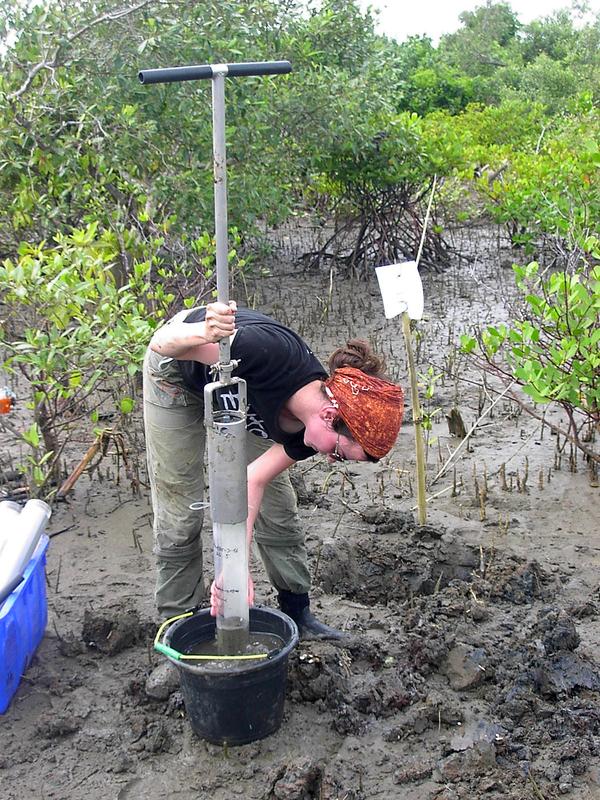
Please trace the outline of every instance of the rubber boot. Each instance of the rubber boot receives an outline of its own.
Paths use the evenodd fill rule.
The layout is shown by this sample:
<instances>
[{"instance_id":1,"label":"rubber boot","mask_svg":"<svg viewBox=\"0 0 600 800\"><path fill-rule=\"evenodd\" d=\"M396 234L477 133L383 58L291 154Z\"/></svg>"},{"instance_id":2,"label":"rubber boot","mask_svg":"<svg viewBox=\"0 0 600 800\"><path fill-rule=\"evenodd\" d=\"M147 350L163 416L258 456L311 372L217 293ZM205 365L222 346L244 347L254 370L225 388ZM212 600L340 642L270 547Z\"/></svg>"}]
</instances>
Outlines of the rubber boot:
<instances>
[{"instance_id":1,"label":"rubber boot","mask_svg":"<svg viewBox=\"0 0 600 800\"><path fill-rule=\"evenodd\" d=\"M296 594L286 590L278 590L279 608L294 621L298 628L300 638L304 640L331 640L342 641L350 638L348 634L319 622L310 611L309 594Z\"/></svg>"}]
</instances>

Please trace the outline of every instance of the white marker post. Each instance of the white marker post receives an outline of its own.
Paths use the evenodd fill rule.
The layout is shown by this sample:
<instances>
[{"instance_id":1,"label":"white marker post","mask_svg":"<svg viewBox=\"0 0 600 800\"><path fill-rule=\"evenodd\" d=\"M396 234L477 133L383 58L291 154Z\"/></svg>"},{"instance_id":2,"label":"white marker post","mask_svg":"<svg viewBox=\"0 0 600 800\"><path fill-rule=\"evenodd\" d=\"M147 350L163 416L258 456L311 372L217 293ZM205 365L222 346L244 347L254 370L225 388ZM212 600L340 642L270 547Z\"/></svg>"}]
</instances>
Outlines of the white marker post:
<instances>
[{"instance_id":1,"label":"white marker post","mask_svg":"<svg viewBox=\"0 0 600 800\"><path fill-rule=\"evenodd\" d=\"M387 320L402 314L402 326L405 342L411 387L412 412L415 434L415 441L417 468L417 501L419 526L426 524L426 498L425 465L422 426L422 418L418 393L417 379L413 352L410 319L421 320L424 307L424 300L421 280L416 260L403 263L383 266L375 268L384 305L384 313Z\"/></svg>"},{"instance_id":2,"label":"white marker post","mask_svg":"<svg viewBox=\"0 0 600 800\"><path fill-rule=\"evenodd\" d=\"M423 289L418 269L437 182L437 175L434 175L427 209L424 221L417 255L415 261L379 267L376 271L384 303L384 311L386 318L392 318L401 313L403 332L405 341L411 386L413 420L415 428L415 439L417 470L417 493L418 523L423 526L426 522L426 501L425 464L422 430L422 421L412 343L410 319L420 320L422 316L424 306Z\"/></svg>"}]
</instances>

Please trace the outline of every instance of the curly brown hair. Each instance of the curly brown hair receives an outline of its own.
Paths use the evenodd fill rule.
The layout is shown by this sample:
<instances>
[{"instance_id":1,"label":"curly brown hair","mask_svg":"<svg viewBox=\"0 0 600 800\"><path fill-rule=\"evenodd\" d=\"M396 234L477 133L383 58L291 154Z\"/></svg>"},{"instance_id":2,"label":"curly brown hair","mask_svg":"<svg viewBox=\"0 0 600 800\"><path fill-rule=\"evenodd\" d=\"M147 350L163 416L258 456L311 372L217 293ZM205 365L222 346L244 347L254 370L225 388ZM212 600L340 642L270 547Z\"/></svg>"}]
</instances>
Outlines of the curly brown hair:
<instances>
[{"instance_id":1,"label":"curly brown hair","mask_svg":"<svg viewBox=\"0 0 600 800\"><path fill-rule=\"evenodd\" d=\"M330 356L328 362L329 370L331 374L337 369L344 367L353 367L360 370L366 374L381 378L387 378L385 373L386 367L385 360L376 353L373 350L368 342L362 339L349 339L345 345L336 349Z\"/></svg>"}]
</instances>

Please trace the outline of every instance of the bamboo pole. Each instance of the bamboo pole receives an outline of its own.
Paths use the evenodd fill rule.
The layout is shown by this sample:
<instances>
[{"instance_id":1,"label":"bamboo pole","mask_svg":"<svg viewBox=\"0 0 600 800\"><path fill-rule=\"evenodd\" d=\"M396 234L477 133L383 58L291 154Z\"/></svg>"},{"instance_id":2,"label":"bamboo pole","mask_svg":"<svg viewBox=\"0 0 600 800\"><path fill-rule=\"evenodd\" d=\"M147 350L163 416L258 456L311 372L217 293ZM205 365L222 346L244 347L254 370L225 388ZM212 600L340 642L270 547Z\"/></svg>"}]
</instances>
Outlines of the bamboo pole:
<instances>
[{"instance_id":1,"label":"bamboo pole","mask_svg":"<svg viewBox=\"0 0 600 800\"><path fill-rule=\"evenodd\" d=\"M402 312L402 325L408 361L412 403L412 413L415 435L416 464L417 468L417 498L418 520L419 525L424 525L426 521L426 495L425 462L422 428L422 417L419 398L415 363L412 345L412 335L409 316L407 312Z\"/></svg>"},{"instance_id":2,"label":"bamboo pole","mask_svg":"<svg viewBox=\"0 0 600 800\"><path fill-rule=\"evenodd\" d=\"M402 326L405 343L411 388L412 409L415 437L416 467L417 475L417 498L418 520L419 525L425 525L427 518L425 458L422 427L422 416L418 391L416 368L412 344L412 336L409 313L405 310L402 314ZM425 217L418 252L415 260L418 267L422 252L429 218L436 187L437 174L433 181L431 192Z\"/></svg>"}]
</instances>

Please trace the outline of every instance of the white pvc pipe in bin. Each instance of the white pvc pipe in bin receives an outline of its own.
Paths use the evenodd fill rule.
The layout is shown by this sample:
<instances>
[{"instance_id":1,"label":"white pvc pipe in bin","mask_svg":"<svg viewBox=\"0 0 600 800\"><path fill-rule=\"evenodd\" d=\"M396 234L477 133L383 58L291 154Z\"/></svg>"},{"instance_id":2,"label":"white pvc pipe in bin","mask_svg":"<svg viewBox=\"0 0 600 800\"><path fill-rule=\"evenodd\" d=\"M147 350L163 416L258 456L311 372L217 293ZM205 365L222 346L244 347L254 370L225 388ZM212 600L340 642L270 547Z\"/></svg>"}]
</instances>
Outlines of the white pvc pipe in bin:
<instances>
[{"instance_id":1,"label":"white pvc pipe in bin","mask_svg":"<svg viewBox=\"0 0 600 800\"><path fill-rule=\"evenodd\" d=\"M33 499L28 501L19 513L18 504L8 501L0 501L0 599L4 599L8 591L15 588L32 556L51 515L51 507L43 501L37 499Z\"/></svg>"}]
</instances>

